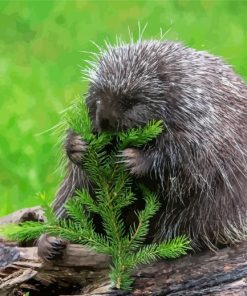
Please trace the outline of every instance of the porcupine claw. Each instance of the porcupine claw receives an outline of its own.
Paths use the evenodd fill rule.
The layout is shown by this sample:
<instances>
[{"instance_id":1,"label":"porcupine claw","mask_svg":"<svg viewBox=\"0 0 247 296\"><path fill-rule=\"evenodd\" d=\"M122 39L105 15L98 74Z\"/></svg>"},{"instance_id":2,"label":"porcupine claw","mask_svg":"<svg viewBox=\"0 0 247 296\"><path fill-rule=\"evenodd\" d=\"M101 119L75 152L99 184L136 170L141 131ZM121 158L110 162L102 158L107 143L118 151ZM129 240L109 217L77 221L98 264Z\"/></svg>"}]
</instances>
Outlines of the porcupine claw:
<instances>
[{"instance_id":1,"label":"porcupine claw","mask_svg":"<svg viewBox=\"0 0 247 296\"><path fill-rule=\"evenodd\" d=\"M67 139L65 145L66 152L69 158L73 163L77 165L81 165L83 158L87 149L87 145L85 141L81 138L81 136L75 133L71 130L69 130L67 137Z\"/></svg>"},{"instance_id":2,"label":"porcupine claw","mask_svg":"<svg viewBox=\"0 0 247 296\"><path fill-rule=\"evenodd\" d=\"M62 259L63 255L64 255L64 251L66 247L68 242L66 240L62 240L61 238L50 236L46 234L43 234L40 238L38 242L38 253L39 257L48 262Z\"/></svg>"},{"instance_id":3,"label":"porcupine claw","mask_svg":"<svg viewBox=\"0 0 247 296\"><path fill-rule=\"evenodd\" d=\"M138 176L141 176L145 174L144 166L143 152L140 150L132 148L128 148L126 149L125 149L119 154L117 156L119 159L120 160L115 163L124 163L127 168L128 169L129 169L131 174Z\"/></svg>"}]
</instances>

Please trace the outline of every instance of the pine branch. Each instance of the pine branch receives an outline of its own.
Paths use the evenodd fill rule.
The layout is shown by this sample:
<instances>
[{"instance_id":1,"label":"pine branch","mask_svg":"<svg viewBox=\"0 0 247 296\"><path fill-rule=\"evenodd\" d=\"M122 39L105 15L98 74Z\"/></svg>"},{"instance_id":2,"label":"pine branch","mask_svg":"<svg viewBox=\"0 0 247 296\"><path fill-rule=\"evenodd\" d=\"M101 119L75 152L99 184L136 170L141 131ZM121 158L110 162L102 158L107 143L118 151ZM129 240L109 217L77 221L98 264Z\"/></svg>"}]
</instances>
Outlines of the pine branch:
<instances>
[{"instance_id":1,"label":"pine branch","mask_svg":"<svg viewBox=\"0 0 247 296\"><path fill-rule=\"evenodd\" d=\"M94 213L98 213L98 208L94 201L87 190L83 189L81 190L77 190L76 193L77 198L78 196L79 202L80 203L81 203L86 206L86 207L89 211L90 212Z\"/></svg>"},{"instance_id":2,"label":"pine branch","mask_svg":"<svg viewBox=\"0 0 247 296\"><path fill-rule=\"evenodd\" d=\"M12 241L27 241L32 240L37 238L47 231L49 225L45 223L29 221L27 221L21 224L12 224L6 225L0 228L0 231L1 235Z\"/></svg>"},{"instance_id":3,"label":"pine branch","mask_svg":"<svg viewBox=\"0 0 247 296\"><path fill-rule=\"evenodd\" d=\"M118 135L119 141L118 150L122 150L130 146L139 147L143 145L157 137L164 129L164 123L161 121L151 121L143 128L135 128L131 129L126 132L123 132Z\"/></svg>"},{"instance_id":4,"label":"pine branch","mask_svg":"<svg viewBox=\"0 0 247 296\"><path fill-rule=\"evenodd\" d=\"M135 213L138 221L127 230L122 215L124 208L131 205L137 198L132 190L133 184L131 176L122 164L117 163L117 153L128 146L139 147L154 139L162 132L164 127L161 121L148 123L145 127L132 129L113 135L104 132L99 135L93 134L91 122L85 100L77 100L65 115L66 125L82 136L88 145L83 168L94 185L94 199L86 189L76 192L76 196L70 199L65 207L70 219L57 221L43 194L41 197L42 202L47 218L46 223L32 222L25 222L19 225L10 225L1 231L8 238L16 240L27 240L39 237L43 233L61 237L73 242L88 246L98 251L112 256L112 260L110 276L115 286L125 290L130 290L132 282L131 274L134 268L139 264L149 263L160 258L174 258L184 254L189 247L189 241L183 237L159 244L143 245L149 229L150 220L158 210L160 206L157 195L140 185L145 203L144 209ZM104 232L100 234L96 232L92 217L95 213L100 215ZM104 148L111 142L113 136L117 138L117 144L113 151L107 153Z\"/></svg>"},{"instance_id":5,"label":"pine branch","mask_svg":"<svg viewBox=\"0 0 247 296\"><path fill-rule=\"evenodd\" d=\"M190 249L189 246L189 240L182 236L162 243L156 244L158 243L156 243L149 245L144 246L140 248L137 252L128 257L127 261L127 265L131 267L131 266L135 267L137 265L144 264L148 264L157 260L160 258L167 259L173 259L186 254L186 252Z\"/></svg>"},{"instance_id":6,"label":"pine branch","mask_svg":"<svg viewBox=\"0 0 247 296\"><path fill-rule=\"evenodd\" d=\"M79 134L83 134L84 140L88 141L86 142L91 142L94 138L93 134L92 133L92 125L91 120L89 116L89 112L86 104L86 100L83 98L82 100L79 96L71 105L66 111L65 115L64 116L64 120L67 126L73 130L75 132Z\"/></svg>"},{"instance_id":7,"label":"pine branch","mask_svg":"<svg viewBox=\"0 0 247 296\"><path fill-rule=\"evenodd\" d=\"M37 196L40 202L40 204L44 211L44 215L49 223L51 224L55 224L57 223L57 219L55 214L52 209L46 196L44 193L38 193Z\"/></svg>"}]
</instances>

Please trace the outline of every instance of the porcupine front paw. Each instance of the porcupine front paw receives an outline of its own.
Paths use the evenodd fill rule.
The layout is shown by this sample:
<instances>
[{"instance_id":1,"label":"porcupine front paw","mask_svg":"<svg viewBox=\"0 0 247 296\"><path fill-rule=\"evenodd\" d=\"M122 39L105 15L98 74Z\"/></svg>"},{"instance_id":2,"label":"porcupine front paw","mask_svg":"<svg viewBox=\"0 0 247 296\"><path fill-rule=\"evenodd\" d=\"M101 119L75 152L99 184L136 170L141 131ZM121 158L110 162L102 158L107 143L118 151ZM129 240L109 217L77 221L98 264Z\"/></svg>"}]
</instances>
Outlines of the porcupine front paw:
<instances>
[{"instance_id":1,"label":"porcupine front paw","mask_svg":"<svg viewBox=\"0 0 247 296\"><path fill-rule=\"evenodd\" d=\"M44 260L44 261L48 262L62 259L63 255L64 255L64 251L68 243L69 242L58 237L50 236L46 234L44 234L39 238L38 243L38 256Z\"/></svg>"},{"instance_id":2,"label":"porcupine front paw","mask_svg":"<svg viewBox=\"0 0 247 296\"><path fill-rule=\"evenodd\" d=\"M129 169L131 174L141 177L148 173L149 167L147 158L145 158L145 155L143 151L138 149L131 148L127 148L122 151L118 156L120 160L116 163L124 163L127 168L128 169Z\"/></svg>"},{"instance_id":3,"label":"porcupine front paw","mask_svg":"<svg viewBox=\"0 0 247 296\"><path fill-rule=\"evenodd\" d=\"M68 133L65 145L66 152L69 158L73 163L77 165L81 165L84 155L87 149L87 145L85 141L83 140L81 136L77 134L70 130Z\"/></svg>"}]
</instances>

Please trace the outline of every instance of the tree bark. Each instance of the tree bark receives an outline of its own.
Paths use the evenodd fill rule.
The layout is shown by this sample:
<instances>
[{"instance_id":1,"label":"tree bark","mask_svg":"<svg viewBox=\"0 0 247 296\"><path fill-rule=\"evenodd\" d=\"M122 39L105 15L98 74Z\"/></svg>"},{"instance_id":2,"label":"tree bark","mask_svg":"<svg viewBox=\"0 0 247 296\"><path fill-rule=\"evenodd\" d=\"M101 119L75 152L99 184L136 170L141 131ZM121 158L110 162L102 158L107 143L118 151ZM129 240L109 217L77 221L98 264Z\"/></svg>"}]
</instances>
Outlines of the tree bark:
<instances>
[{"instance_id":1,"label":"tree bark","mask_svg":"<svg viewBox=\"0 0 247 296\"><path fill-rule=\"evenodd\" d=\"M41 207L40 206L36 206L36 207L29 208L25 208L12 213L3 217L0 217L0 225L10 224L11 223L20 223L26 221L39 221L43 222L45 220L44 213Z\"/></svg>"},{"instance_id":2,"label":"tree bark","mask_svg":"<svg viewBox=\"0 0 247 296\"><path fill-rule=\"evenodd\" d=\"M109 295L115 296L120 295L170 295L175 296L215 295L219 296L232 295L247 295L247 242L243 242L237 246L225 248L217 251L218 252L206 251L196 254L191 254L175 260L157 262L153 264L139 267L133 274L135 280L132 293L126 293L112 289L108 277L110 259L107 255L98 254L93 251L78 245L71 244L67 247L64 259L51 265L41 261L38 257L36 247L21 247L4 243L0 247L0 295L22 295L26 291L30 291L30 296L43 295L80 295L90 296Z\"/></svg>"},{"instance_id":3,"label":"tree bark","mask_svg":"<svg viewBox=\"0 0 247 296\"><path fill-rule=\"evenodd\" d=\"M45 220L44 213L44 212L40 206L36 206L36 207L29 208L25 208L12 213L3 217L0 217L0 226L13 223L19 223L27 221L38 221L42 222ZM6 242L2 236L0 231L0 243L3 242L6 244L11 245L15 245L18 243L14 242ZM29 245L31 245L34 243L32 242L31 241Z\"/></svg>"}]
</instances>

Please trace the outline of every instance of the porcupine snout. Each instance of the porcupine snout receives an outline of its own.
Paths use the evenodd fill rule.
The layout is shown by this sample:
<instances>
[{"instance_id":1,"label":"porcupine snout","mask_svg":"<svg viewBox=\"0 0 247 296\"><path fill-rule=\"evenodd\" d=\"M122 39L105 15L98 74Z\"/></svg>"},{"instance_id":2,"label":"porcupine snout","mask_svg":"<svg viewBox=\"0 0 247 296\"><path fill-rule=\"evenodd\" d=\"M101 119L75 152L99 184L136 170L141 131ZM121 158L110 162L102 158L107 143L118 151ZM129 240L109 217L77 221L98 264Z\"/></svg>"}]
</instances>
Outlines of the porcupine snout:
<instances>
[{"instance_id":1,"label":"porcupine snout","mask_svg":"<svg viewBox=\"0 0 247 296\"><path fill-rule=\"evenodd\" d=\"M98 131L98 132L105 131L115 131L117 127L117 122L118 122L117 118L117 114L114 109L113 106L110 106L110 102L103 102L102 100L98 100L97 102L96 117L96 127Z\"/></svg>"}]
</instances>

